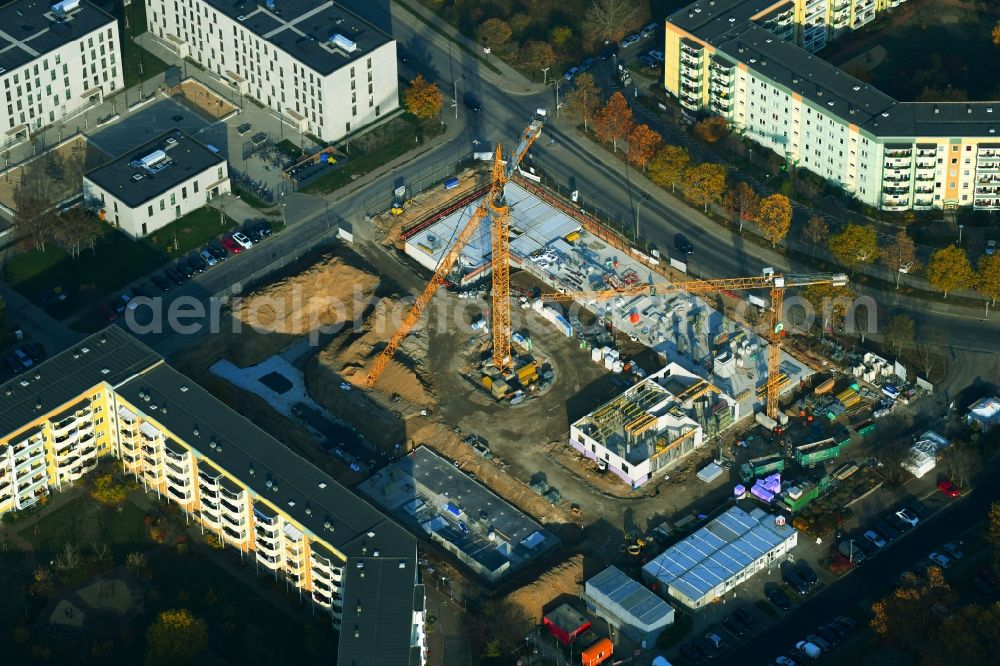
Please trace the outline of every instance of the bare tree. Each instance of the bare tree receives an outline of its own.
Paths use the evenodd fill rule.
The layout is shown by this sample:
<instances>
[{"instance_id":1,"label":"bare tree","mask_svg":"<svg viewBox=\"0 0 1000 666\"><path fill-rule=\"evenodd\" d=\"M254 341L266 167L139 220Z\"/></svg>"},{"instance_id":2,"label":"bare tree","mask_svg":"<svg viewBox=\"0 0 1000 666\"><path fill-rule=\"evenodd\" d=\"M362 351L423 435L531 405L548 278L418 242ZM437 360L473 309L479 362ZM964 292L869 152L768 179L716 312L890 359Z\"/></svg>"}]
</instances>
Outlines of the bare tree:
<instances>
[{"instance_id":1,"label":"bare tree","mask_svg":"<svg viewBox=\"0 0 1000 666\"><path fill-rule=\"evenodd\" d=\"M948 350L950 337L947 329L938 326L922 325L917 336L916 352L925 378L931 380L931 375L937 373L943 363Z\"/></svg>"},{"instance_id":2,"label":"bare tree","mask_svg":"<svg viewBox=\"0 0 1000 666\"><path fill-rule=\"evenodd\" d=\"M617 42L629 32L638 27L642 19L642 11L639 4L636 0L594 0L586 14L586 24L594 39Z\"/></svg>"},{"instance_id":3,"label":"bare tree","mask_svg":"<svg viewBox=\"0 0 1000 666\"><path fill-rule=\"evenodd\" d=\"M904 273L915 272L917 266L915 242L907 234L905 230L900 228L892 244L883 249L880 257L885 266L893 272L895 281L896 289L899 289L901 276Z\"/></svg>"},{"instance_id":4,"label":"bare tree","mask_svg":"<svg viewBox=\"0 0 1000 666\"><path fill-rule=\"evenodd\" d=\"M72 572L80 566L81 562L80 554L78 549L74 544L67 542L64 546L62 551L55 557L53 565L55 569L61 572L66 573Z\"/></svg>"},{"instance_id":5,"label":"bare tree","mask_svg":"<svg viewBox=\"0 0 1000 666\"><path fill-rule=\"evenodd\" d=\"M54 208L57 201L55 187L52 181L42 168L36 167L22 170L20 180L13 193L13 201L15 210L14 223L21 244L29 249L34 249L44 252L48 242L52 239L56 222L56 214Z\"/></svg>"},{"instance_id":6,"label":"bare tree","mask_svg":"<svg viewBox=\"0 0 1000 666\"><path fill-rule=\"evenodd\" d=\"M944 450L944 461L950 477L955 484L961 487L966 487L970 481L972 473L979 467L979 455L969 446L962 443L955 443Z\"/></svg>"},{"instance_id":7,"label":"bare tree","mask_svg":"<svg viewBox=\"0 0 1000 666\"><path fill-rule=\"evenodd\" d=\"M100 227L96 218L88 211L80 207L76 207L59 217L53 232L54 240L74 258L79 256L83 247L88 247L93 251L96 245L96 241L100 234Z\"/></svg>"}]
</instances>

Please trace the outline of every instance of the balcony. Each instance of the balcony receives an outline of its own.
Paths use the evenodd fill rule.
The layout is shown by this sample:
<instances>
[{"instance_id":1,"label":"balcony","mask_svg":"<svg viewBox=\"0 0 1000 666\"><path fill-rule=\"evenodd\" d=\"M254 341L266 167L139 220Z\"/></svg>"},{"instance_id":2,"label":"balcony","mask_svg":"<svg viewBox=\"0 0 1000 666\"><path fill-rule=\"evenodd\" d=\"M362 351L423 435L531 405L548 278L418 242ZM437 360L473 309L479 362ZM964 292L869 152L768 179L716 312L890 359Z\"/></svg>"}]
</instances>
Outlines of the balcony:
<instances>
[{"instance_id":1,"label":"balcony","mask_svg":"<svg viewBox=\"0 0 1000 666\"><path fill-rule=\"evenodd\" d=\"M280 568L281 560L277 555L268 555L258 550L256 554L256 557L259 562L271 570L276 570Z\"/></svg>"},{"instance_id":2,"label":"balcony","mask_svg":"<svg viewBox=\"0 0 1000 666\"><path fill-rule=\"evenodd\" d=\"M191 493L186 491L179 490L173 485L168 484L166 492L176 500L182 503L187 503L191 498Z\"/></svg>"},{"instance_id":3,"label":"balcony","mask_svg":"<svg viewBox=\"0 0 1000 666\"><path fill-rule=\"evenodd\" d=\"M242 542L245 538L245 531L238 531L227 525L222 525L222 531L231 539L238 542Z\"/></svg>"},{"instance_id":4,"label":"balcony","mask_svg":"<svg viewBox=\"0 0 1000 666\"><path fill-rule=\"evenodd\" d=\"M891 197L895 197L908 196L909 192L909 188L889 187L883 187L883 193Z\"/></svg>"},{"instance_id":5,"label":"balcony","mask_svg":"<svg viewBox=\"0 0 1000 666\"><path fill-rule=\"evenodd\" d=\"M682 55L687 55L696 60L700 61L702 56L703 50L701 46L696 46L683 41L682 40L680 46Z\"/></svg>"},{"instance_id":6,"label":"balcony","mask_svg":"<svg viewBox=\"0 0 1000 666\"><path fill-rule=\"evenodd\" d=\"M989 172L1000 171L1000 161L987 161L985 162L981 161L977 166L977 174L983 172Z\"/></svg>"},{"instance_id":7,"label":"balcony","mask_svg":"<svg viewBox=\"0 0 1000 666\"><path fill-rule=\"evenodd\" d=\"M926 197L922 198L916 198L913 205L914 209L924 210L929 209L933 207L933 197Z\"/></svg>"},{"instance_id":8,"label":"balcony","mask_svg":"<svg viewBox=\"0 0 1000 666\"><path fill-rule=\"evenodd\" d=\"M893 175L889 176L885 176L883 179L883 182L888 183L908 183L910 179L908 175Z\"/></svg>"},{"instance_id":9,"label":"balcony","mask_svg":"<svg viewBox=\"0 0 1000 666\"><path fill-rule=\"evenodd\" d=\"M15 494L20 495L29 493L45 485L47 480L45 474L40 474L34 478L28 479L26 483L22 483L18 482Z\"/></svg>"},{"instance_id":10,"label":"balcony","mask_svg":"<svg viewBox=\"0 0 1000 666\"><path fill-rule=\"evenodd\" d=\"M246 520L242 516L238 517L234 517L230 514L224 511L222 514L223 520L234 528L243 528L246 524ZM241 529L241 533L243 530Z\"/></svg>"},{"instance_id":11,"label":"balcony","mask_svg":"<svg viewBox=\"0 0 1000 666\"><path fill-rule=\"evenodd\" d=\"M1000 197L995 199L975 199L973 209L984 210L993 210L1000 209Z\"/></svg>"},{"instance_id":12,"label":"balcony","mask_svg":"<svg viewBox=\"0 0 1000 666\"><path fill-rule=\"evenodd\" d=\"M977 196L982 195L996 195L1000 194L1000 185L980 185L975 188L975 193Z\"/></svg>"}]
</instances>

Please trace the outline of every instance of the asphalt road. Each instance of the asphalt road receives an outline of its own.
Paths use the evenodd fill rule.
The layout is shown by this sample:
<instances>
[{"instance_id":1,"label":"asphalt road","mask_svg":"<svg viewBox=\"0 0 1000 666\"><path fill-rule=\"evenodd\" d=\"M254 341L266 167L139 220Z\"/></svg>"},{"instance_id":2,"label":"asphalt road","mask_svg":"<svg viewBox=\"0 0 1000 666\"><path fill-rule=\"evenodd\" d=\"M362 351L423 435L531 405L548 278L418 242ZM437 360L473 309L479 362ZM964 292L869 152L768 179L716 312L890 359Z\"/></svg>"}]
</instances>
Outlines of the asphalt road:
<instances>
[{"instance_id":1,"label":"asphalt road","mask_svg":"<svg viewBox=\"0 0 1000 666\"><path fill-rule=\"evenodd\" d=\"M838 615L845 614L861 602L876 597L904 571L912 568L930 553L958 535L979 524L984 526L989 505L1000 498L1000 468L994 467L993 471L978 481L976 485L967 495L934 514L887 549L838 581L830 585L752 639L743 644L719 663L730 664L766 664L775 657L790 650L795 643Z\"/></svg>"}]
</instances>

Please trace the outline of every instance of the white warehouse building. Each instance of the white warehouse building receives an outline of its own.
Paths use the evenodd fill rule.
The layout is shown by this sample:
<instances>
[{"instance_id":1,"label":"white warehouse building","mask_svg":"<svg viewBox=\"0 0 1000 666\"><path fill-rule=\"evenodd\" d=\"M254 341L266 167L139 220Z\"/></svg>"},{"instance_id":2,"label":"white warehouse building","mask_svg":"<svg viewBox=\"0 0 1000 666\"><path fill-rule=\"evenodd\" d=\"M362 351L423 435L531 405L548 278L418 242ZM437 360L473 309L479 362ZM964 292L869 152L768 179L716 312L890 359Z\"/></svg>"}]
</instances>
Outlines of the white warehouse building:
<instances>
[{"instance_id":1,"label":"white warehouse building","mask_svg":"<svg viewBox=\"0 0 1000 666\"><path fill-rule=\"evenodd\" d=\"M279 114L287 124L328 142L340 140L399 107L395 40L334 2L310 0L266 0L260 4L251 0L149 0L147 12L149 31L180 56L193 59L242 94L248 95Z\"/></svg>"},{"instance_id":2,"label":"white warehouse building","mask_svg":"<svg viewBox=\"0 0 1000 666\"><path fill-rule=\"evenodd\" d=\"M86 173L83 179L84 205L98 210L103 219L134 238L140 238L152 233L188 213L204 206L208 200L231 191L227 163L220 155L176 128L167 132L132 151Z\"/></svg>"},{"instance_id":3,"label":"white warehouse building","mask_svg":"<svg viewBox=\"0 0 1000 666\"><path fill-rule=\"evenodd\" d=\"M643 566L642 575L645 582L691 609L699 608L720 598L758 572L776 567L789 551L797 545L798 532L785 522L784 517L770 514L757 507L748 513L735 505Z\"/></svg>"},{"instance_id":4,"label":"white warehouse building","mask_svg":"<svg viewBox=\"0 0 1000 666\"><path fill-rule=\"evenodd\" d=\"M584 599L588 607L612 626L645 648L653 646L662 632L674 622L674 609L661 598L614 566L609 567L585 582Z\"/></svg>"},{"instance_id":5,"label":"white warehouse building","mask_svg":"<svg viewBox=\"0 0 1000 666\"><path fill-rule=\"evenodd\" d=\"M85 0L64 0L55 4L30 0L17 0L0 8L0 71L5 99L5 112L0 115L4 146L25 140L31 132L64 119L93 104L99 103L108 95L123 88L118 29L115 18Z\"/></svg>"}]
</instances>

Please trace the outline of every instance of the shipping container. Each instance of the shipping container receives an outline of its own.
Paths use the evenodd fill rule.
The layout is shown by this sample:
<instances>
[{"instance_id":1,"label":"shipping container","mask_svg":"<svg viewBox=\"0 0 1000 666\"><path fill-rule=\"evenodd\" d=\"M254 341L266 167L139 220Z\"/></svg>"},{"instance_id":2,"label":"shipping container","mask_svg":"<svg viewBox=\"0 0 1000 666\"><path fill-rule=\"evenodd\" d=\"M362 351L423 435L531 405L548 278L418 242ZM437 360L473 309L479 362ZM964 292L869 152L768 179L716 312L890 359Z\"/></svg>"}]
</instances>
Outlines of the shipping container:
<instances>
[{"instance_id":1,"label":"shipping container","mask_svg":"<svg viewBox=\"0 0 1000 666\"><path fill-rule=\"evenodd\" d=\"M613 651L613 643L607 638L602 638L587 648L581 653L581 657L583 666L596 666L611 658Z\"/></svg>"}]
</instances>

